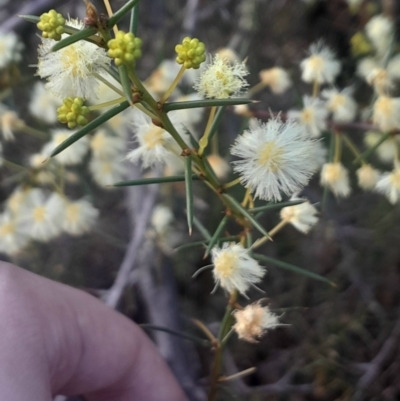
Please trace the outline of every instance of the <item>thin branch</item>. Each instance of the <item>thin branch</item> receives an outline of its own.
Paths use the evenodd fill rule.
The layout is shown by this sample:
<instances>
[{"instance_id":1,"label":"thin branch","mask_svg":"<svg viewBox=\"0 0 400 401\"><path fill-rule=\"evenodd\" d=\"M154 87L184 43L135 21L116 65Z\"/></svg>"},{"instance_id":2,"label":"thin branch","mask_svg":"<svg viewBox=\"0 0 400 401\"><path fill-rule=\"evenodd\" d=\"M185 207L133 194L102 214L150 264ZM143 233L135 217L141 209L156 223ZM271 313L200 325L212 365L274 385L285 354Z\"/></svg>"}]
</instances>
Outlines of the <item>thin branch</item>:
<instances>
[{"instance_id":1,"label":"thin branch","mask_svg":"<svg viewBox=\"0 0 400 401\"><path fill-rule=\"evenodd\" d=\"M136 217L133 232L126 252L112 287L109 289L104 298L105 303L111 307L116 308L126 287L131 282L130 278L136 262L139 251L143 243L145 234L153 209L158 190L158 186L147 186L146 188L135 191L139 193L141 198L135 202L135 208L139 209ZM133 188L130 188L129 192L133 192Z\"/></svg>"},{"instance_id":2,"label":"thin branch","mask_svg":"<svg viewBox=\"0 0 400 401\"><path fill-rule=\"evenodd\" d=\"M364 368L365 372L359 380L356 393L353 400L359 400L363 398L364 393L379 376L384 366L394 355L395 351L398 346L400 335L400 320L398 320L391 334L384 344L379 352L372 361L362 366Z\"/></svg>"}]
</instances>

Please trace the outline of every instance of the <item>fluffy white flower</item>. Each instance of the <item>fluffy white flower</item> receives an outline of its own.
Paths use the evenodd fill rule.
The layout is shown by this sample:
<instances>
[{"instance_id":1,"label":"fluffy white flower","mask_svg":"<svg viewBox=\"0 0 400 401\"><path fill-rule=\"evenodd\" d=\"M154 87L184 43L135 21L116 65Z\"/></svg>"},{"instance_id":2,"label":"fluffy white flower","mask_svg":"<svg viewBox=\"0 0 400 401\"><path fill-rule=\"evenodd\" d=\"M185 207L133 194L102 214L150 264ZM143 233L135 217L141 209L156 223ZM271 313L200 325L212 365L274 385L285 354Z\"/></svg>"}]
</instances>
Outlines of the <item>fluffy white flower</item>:
<instances>
[{"instance_id":1,"label":"fluffy white flower","mask_svg":"<svg viewBox=\"0 0 400 401\"><path fill-rule=\"evenodd\" d=\"M374 87L375 91L380 94L383 94L393 87L394 83L392 78L386 69L383 68L382 61L373 57L365 57L358 62L357 69L357 75L365 79L368 84Z\"/></svg>"},{"instance_id":2,"label":"fluffy white flower","mask_svg":"<svg viewBox=\"0 0 400 401\"><path fill-rule=\"evenodd\" d=\"M273 314L267 306L264 307L258 302L247 306L241 310L236 310L233 312L236 322L233 326L234 331L236 332L239 338L249 342L255 343L267 330L272 329L280 325L277 315Z\"/></svg>"},{"instance_id":3,"label":"fluffy white flower","mask_svg":"<svg viewBox=\"0 0 400 401\"><path fill-rule=\"evenodd\" d=\"M381 193L385 195L388 199L390 203L394 204L398 202L400 198L400 169L397 165L392 172L383 174L376 186L376 190Z\"/></svg>"},{"instance_id":4,"label":"fluffy white flower","mask_svg":"<svg viewBox=\"0 0 400 401\"><path fill-rule=\"evenodd\" d=\"M382 14L372 17L365 27L366 33L368 37L372 43L379 54L385 54L389 49L390 42L392 38L394 27L393 22L388 18Z\"/></svg>"},{"instance_id":5,"label":"fluffy white flower","mask_svg":"<svg viewBox=\"0 0 400 401\"><path fill-rule=\"evenodd\" d=\"M61 230L61 223L63 219L65 200L59 195L53 192L48 198L42 190L38 189L32 189L29 193L24 203L21 207L17 217L21 233L23 233L36 241L46 242L60 234Z\"/></svg>"},{"instance_id":6,"label":"fluffy white flower","mask_svg":"<svg viewBox=\"0 0 400 401\"><path fill-rule=\"evenodd\" d=\"M327 125L326 121L328 116L328 111L327 111L324 103L319 99L308 96L303 96L303 102L304 106L302 110L290 110L288 113L288 118L297 121L304 129L307 134L315 138L320 136L322 132L326 129Z\"/></svg>"},{"instance_id":7,"label":"fluffy white flower","mask_svg":"<svg viewBox=\"0 0 400 401\"><path fill-rule=\"evenodd\" d=\"M358 184L362 189L366 190L370 190L374 189L376 185L379 178L379 171L375 169L369 164L363 164L356 172L358 180Z\"/></svg>"},{"instance_id":8,"label":"fluffy white flower","mask_svg":"<svg viewBox=\"0 0 400 401\"><path fill-rule=\"evenodd\" d=\"M29 165L35 169L35 173L34 178L37 183L46 185L47 184L51 184L55 182L58 172L59 174L59 169L57 168L58 164L54 159L48 159L48 155L44 155L41 153L36 153L29 157Z\"/></svg>"},{"instance_id":9,"label":"fluffy white flower","mask_svg":"<svg viewBox=\"0 0 400 401\"><path fill-rule=\"evenodd\" d=\"M49 91L42 82L38 82L34 85L29 106L29 110L32 115L40 120L44 121L45 123L52 124L58 122L57 115L57 108L63 103Z\"/></svg>"},{"instance_id":10,"label":"fluffy white flower","mask_svg":"<svg viewBox=\"0 0 400 401\"><path fill-rule=\"evenodd\" d=\"M326 46L321 40L312 44L309 49L310 56L302 61L300 64L302 71L302 80L308 83L318 82L319 84L328 83L332 84L339 73L341 68L340 63L335 57L334 52Z\"/></svg>"},{"instance_id":11,"label":"fluffy white flower","mask_svg":"<svg viewBox=\"0 0 400 401\"><path fill-rule=\"evenodd\" d=\"M100 128L93 136L90 141L90 146L93 156L97 158L109 158L121 153L125 147L125 142L121 137L113 136L107 133L106 129Z\"/></svg>"},{"instance_id":12,"label":"fluffy white flower","mask_svg":"<svg viewBox=\"0 0 400 401\"><path fill-rule=\"evenodd\" d=\"M385 94L394 87L394 83L392 78L389 74L388 71L382 68L375 68L367 75L366 79L367 83L373 87L376 93L381 94L379 95Z\"/></svg>"},{"instance_id":13,"label":"fluffy white flower","mask_svg":"<svg viewBox=\"0 0 400 401\"><path fill-rule=\"evenodd\" d=\"M230 293L237 290L243 295L248 290L250 286L259 282L266 273L265 268L259 265L257 261L250 257L247 250L241 244L231 243L224 243L222 248L216 247L212 248L212 261L214 265L213 273L215 282Z\"/></svg>"},{"instance_id":14,"label":"fluffy white flower","mask_svg":"<svg viewBox=\"0 0 400 401\"><path fill-rule=\"evenodd\" d=\"M120 160L116 160L112 158L107 159L92 157L89 164L89 169L95 182L102 187L106 187L122 180L123 180L127 172L127 168Z\"/></svg>"},{"instance_id":15,"label":"fluffy white flower","mask_svg":"<svg viewBox=\"0 0 400 401\"><path fill-rule=\"evenodd\" d=\"M266 69L259 72L259 76L262 83L267 86L271 88L272 92L276 94L282 94L290 87L292 83L288 73L284 69L277 67L275 67L270 69Z\"/></svg>"},{"instance_id":16,"label":"fluffy white flower","mask_svg":"<svg viewBox=\"0 0 400 401\"><path fill-rule=\"evenodd\" d=\"M8 198L6 202L6 210L10 212L14 216L18 214L20 209L24 204L32 188L17 187L11 194Z\"/></svg>"},{"instance_id":17,"label":"fluffy white flower","mask_svg":"<svg viewBox=\"0 0 400 401\"><path fill-rule=\"evenodd\" d=\"M174 217L172 211L166 206L162 205L158 205L154 208L151 219L151 224L155 231L159 235L163 235L167 233L168 229L173 221Z\"/></svg>"},{"instance_id":18,"label":"fluffy white flower","mask_svg":"<svg viewBox=\"0 0 400 401\"><path fill-rule=\"evenodd\" d=\"M389 163L393 162L396 154L396 147L399 146L396 135L396 138L390 137L385 141L376 149L376 153L379 158L382 162ZM364 141L365 145L370 148L376 145L378 141L380 141L382 137L382 133L370 131L365 134Z\"/></svg>"},{"instance_id":19,"label":"fluffy white flower","mask_svg":"<svg viewBox=\"0 0 400 401\"><path fill-rule=\"evenodd\" d=\"M242 183L252 191L256 197L267 200L281 200L281 191L288 195L298 192L306 185L317 168L313 156L317 153L315 140L306 135L302 127L293 121L282 122L279 116L264 123L253 119L250 124L250 130L239 136L231 150L232 155L238 156L244 160L233 162L235 171L240 174Z\"/></svg>"},{"instance_id":20,"label":"fluffy white flower","mask_svg":"<svg viewBox=\"0 0 400 401\"><path fill-rule=\"evenodd\" d=\"M70 202L67 201L65 204L65 209L62 224L62 229L66 232L71 235L77 236L81 235L90 231L94 225L99 215L99 211L89 202L87 200L81 199L81 200Z\"/></svg>"},{"instance_id":21,"label":"fluffy white flower","mask_svg":"<svg viewBox=\"0 0 400 401\"><path fill-rule=\"evenodd\" d=\"M222 99L240 96L248 85L248 84L244 77L249 74L244 63L231 62L216 55L211 64L208 64L202 72L200 78L195 83L194 88L202 96L206 98L211 98Z\"/></svg>"},{"instance_id":22,"label":"fluffy white flower","mask_svg":"<svg viewBox=\"0 0 400 401\"><path fill-rule=\"evenodd\" d=\"M395 83L400 80L400 55L398 54L390 60L386 68L384 65L384 60L373 57L366 57L359 61L357 68L357 74L366 80L369 85L373 86L376 92L383 95L386 94L395 87Z\"/></svg>"},{"instance_id":23,"label":"fluffy white flower","mask_svg":"<svg viewBox=\"0 0 400 401\"><path fill-rule=\"evenodd\" d=\"M323 90L321 94L323 98L327 99L327 106L328 110L332 113L332 117L335 122L343 123L353 121L356 115L357 109L357 105L353 98L350 96L351 90L347 88L339 92L337 89L327 89Z\"/></svg>"},{"instance_id":24,"label":"fluffy white flower","mask_svg":"<svg viewBox=\"0 0 400 401\"><path fill-rule=\"evenodd\" d=\"M24 46L22 44L14 33L10 32L11 33L0 33L0 68L4 68L9 64L13 62L17 62L21 60L21 52Z\"/></svg>"},{"instance_id":25,"label":"fluffy white flower","mask_svg":"<svg viewBox=\"0 0 400 401\"><path fill-rule=\"evenodd\" d=\"M80 139L55 156L55 160L59 163L63 165L76 165L81 163L88 150L89 146L89 141L86 135ZM68 129L57 129L52 132L52 140L44 145L41 154L49 156L55 149L58 146L71 136L75 132Z\"/></svg>"},{"instance_id":26,"label":"fluffy white flower","mask_svg":"<svg viewBox=\"0 0 400 401\"><path fill-rule=\"evenodd\" d=\"M87 99L96 97L99 84L93 73L100 73L104 69L109 67L111 60L107 55L105 49L101 48L94 44L83 40L76 42L56 52L52 52L51 49L57 42L51 39L42 38L42 43L39 47L39 58L37 75L48 80L46 87L56 96L62 99L69 97L81 97ZM67 24L77 29L84 29L83 23L77 20L69 20ZM69 36L66 34L62 34L63 38Z\"/></svg>"},{"instance_id":27,"label":"fluffy white flower","mask_svg":"<svg viewBox=\"0 0 400 401\"><path fill-rule=\"evenodd\" d=\"M373 114L372 119L374 124L375 124L383 131L389 131L394 130L400 128L400 97L396 98L392 98L387 96L379 96L375 102L373 108Z\"/></svg>"},{"instance_id":28,"label":"fluffy white flower","mask_svg":"<svg viewBox=\"0 0 400 401\"><path fill-rule=\"evenodd\" d=\"M12 111L0 106L0 125L3 136L6 141L10 141L14 140L14 131L18 130L24 127L24 123L18 116L16 112Z\"/></svg>"},{"instance_id":29,"label":"fluffy white flower","mask_svg":"<svg viewBox=\"0 0 400 401\"><path fill-rule=\"evenodd\" d=\"M321 184L329 187L335 196L340 197L346 197L350 194L351 190L349 181L348 170L340 163L326 163L323 167L321 173Z\"/></svg>"},{"instance_id":30,"label":"fluffy white flower","mask_svg":"<svg viewBox=\"0 0 400 401\"><path fill-rule=\"evenodd\" d=\"M381 61L373 57L364 57L358 62L357 67L357 75L358 75L366 80L367 80L368 75L375 69L382 68Z\"/></svg>"},{"instance_id":31,"label":"fluffy white flower","mask_svg":"<svg viewBox=\"0 0 400 401\"><path fill-rule=\"evenodd\" d=\"M318 217L315 216L318 212L316 208L306 200L304 198L304 202L300 204L286 207L282 208L280 213L281 219L288 222L294 226L298 230L303 233L308 233L311 229L318 221ZM298 200L302 199L294 196L289 200L293 201Z\"/></svg>"},{"instance_id":32,"label":"fluffy white flower","mask_svg":"<svg viewBox=\"0 0 400 401\"><path fill-rule=\"evenodd\" d=\"M13 255L17 253L28 244L29 238L24 234L20 232L16 219L9 212L5 212L0 215L0 251L10 255Z\"/></svg>"},{"instance_id":33,"label":"fluffy white flower","mask_svg":"<svg viewBox=\"0 0 400 401\"><path fill-rule=\"evenodd\" d=\"M159 163L165 163L167 157L169 157L175 150L179 155L181 151L174 139L167 131L160 127L153 124L150 118L146 115L142 113L137 113L133 123L135 134L135 138L138 146L127 154L126 158L133 163L137 163L141 158L143 168L147 168ZM171 120L178 132L183 133L184 129L180 122Z\"/></svg>"}]
</instances>

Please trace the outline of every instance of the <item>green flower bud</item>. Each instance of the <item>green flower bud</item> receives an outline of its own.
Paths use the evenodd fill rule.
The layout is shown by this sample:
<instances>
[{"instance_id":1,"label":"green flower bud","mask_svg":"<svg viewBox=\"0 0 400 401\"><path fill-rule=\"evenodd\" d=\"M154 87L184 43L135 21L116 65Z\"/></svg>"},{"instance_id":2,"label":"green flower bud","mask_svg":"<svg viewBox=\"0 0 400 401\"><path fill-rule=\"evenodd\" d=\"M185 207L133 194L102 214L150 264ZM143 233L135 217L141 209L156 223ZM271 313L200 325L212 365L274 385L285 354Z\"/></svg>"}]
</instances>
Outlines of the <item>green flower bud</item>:
<instances>
[{"instance_id":1,"label":"green flower bud","mask_svg":"<svg viewBox=\"0 0 400 401\"><path fill-rule=\"evenodd\" d=\"M180 64L184 65L186 69L192 68L197 69L200 67L201 63L205 61L206 57L205 52L205 45L196 38L185 37L182 42L182 44L175 45L175 50L177 53L176 61Z\"/></svg>"},{"instance_id":2,"label":"green flower bud","mask_svg":"<svg viewBox=\"0 0 400 401\"><path fill-rule=\"evenodd\" d=\"M69 128L73 129L78 125L83 126L88 123L86 116L90 111L88 107L84 105L84 99L80 98L74 98L69 97L63 101L63 105L58 108L57 111L58 120L62 123L66 123Z\"/></svg>"},{"instance_id":3,"label":"green flower bud","mask_svg":"<svg viewBox=\"0 0 400 401\"><path fill-rule=\"evenodd\" d=\"M61 36L64 32L65 20L61 14L52 9L48 13L44 13L40 16L40 20L37 26L42 32L42 37L52 39L58 41L61 39Z\"/></svg>"},{"instance_id":4,"label":"green flower bud","mask_svg":"<svg viewBox=\"0 0 400 401\"><path fill-rule=\"evenodd\" d=\"M108 55L115 60L115 64L118 66L125 64L130 64L134 63L134 61L142 56L141 47L142 43L142 39L135 37L134 33L126 33L119 30L115 38L108 41Z\"/></svg>"}]
</instances>

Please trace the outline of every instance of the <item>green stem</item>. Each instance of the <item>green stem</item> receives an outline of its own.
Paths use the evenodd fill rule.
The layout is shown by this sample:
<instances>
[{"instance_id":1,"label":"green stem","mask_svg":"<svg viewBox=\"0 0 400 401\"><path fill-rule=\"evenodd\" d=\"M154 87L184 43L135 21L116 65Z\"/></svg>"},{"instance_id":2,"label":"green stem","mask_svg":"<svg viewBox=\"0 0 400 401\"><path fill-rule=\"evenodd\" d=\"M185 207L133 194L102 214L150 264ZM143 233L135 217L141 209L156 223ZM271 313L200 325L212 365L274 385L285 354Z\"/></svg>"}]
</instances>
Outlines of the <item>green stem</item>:
<instances>
[{"instance_id":1,"label":"green stem","mask_svg":"<svg viewBox=\"0 0 400 401\"><path fill-rule=\"evenodd\" d=\"M125 101L125 97L120 97L120 98L112 100L112 101L105 102L103 103L90 106L89 105L89 110L93 111L112 106L118 104L123 103L121 102Z\"/></svg>"},{"instance_id":2,"label":"green stem","mask_svg":"<svg viewBox=\"0 0 400 401\"><path fill-rule=\"evenodd\" d=\"M28 170L27 168L23 166L13 162L6 159L3 159L3 165L7 167L13 168L14 170L23 171L25 171L24 172Z\"/></svg>"},{"instance_id":3,"label":"green stem","mask_svg":"<svg viewBox=\"0 0 400 401\"><path fill-rule=\"evenodd\" d=\"M200 148L199 149L198 154L201 158L208 144L209 136L211 129L212 124L214 120L217 108L215 107L217 106L213 106L210 112L209 117L205 131L202 138L199 141Z\"/></svg>"},{"instance_id":4,"label":"green stem","mask_svg":"<svg viewBox=\"0 0 400 401\"><path fill-rule=\"evenodd\" d=\"M137 88L142 94L143 99L151 108L155 113L162 123L164 127L172 136L181 148L182 150L189 149L189 147L182 138L176 130L165 113L160 110L156 101L147 90L137 76L133 68L128 68L128 73L129 77L133 82Z\"/></svg>"},{"instance_id":5,"label":"green stem","mask_svg":"<svg viewBox=\"0 0 400 401\"><path fill-rule=\"evenodd\" d=\"M115 92L121 96L125 96L124 95L123 91L120 90L112 84L106 79L99 74L97 73L93 73L93 77L94 75L96 78L107 86Z\"/></svg>"},{"instance_id":6,"label":"green stem","mask_svg":"<svg viewBox=\"0 0 400 401\"><path fill-rule=\"evenodd\" d=\"M248 90L247 95L248 97L252 96L267 86L266 85L264 82L260 81L260 82Z\"/></svg>"},{"instance_id":7,"label":"green stem","mask_svg":"<svg viewBox=\"0 0 400 401\"><path fill-rule=\"evenodd\" d=\"M158 120L158 117L141 104L139 103L135 103L134 106L138 108L140 110L145 114L149 116L152 120Z\"/></svg>"},{"instance_id":8,"label":"green stem","mask_svg":"<svg viewBox=\"0 0 400 401\"><path fill-rule=\"evenodd\" d=\"M107 13L110 19L112 17L114 13L113 13L109 0L103 0L105 7L107 11ZM116 24L114 26L113 24L113 29L115 36L118 32L118 28Z\"/></svg>"},{"instance_id":9,"label":"green stem","mask_svg":"<svg viewBox=\"0 0 400 401\"><path fill-rule=\"evenodd\" d=\"M102 42L102 38L96 35L92 35L84 39L85 40L92 42L98 45L99 46L101 46ZM65 25L64 28L65 33L72 35L78 33L79 31L79 29L74 28L67 25Z\"/></svg>"},{"instance_id":10,"label":"green stem","mask_svg":"<svg viewBox=\"0 0 400 401\"><path fill-rule=\"evenodd\" d=\"M274 235L288 224L288 221L286 220L281 220L275 227L268 232L269 236L270 237L265 236L259 239L255 242L254 243L251 248L253 250L259 247L265 243L266 242L272 239L273 234Z\"/></svg>"},{"instance_id":11,"label":"green stem","mask_svg":"<svg viewBox=\"0 0 400 401\"><path fill-rule=\"evenodd\" d=\"M132 8L131 12L131 16L130 20L129 31L133 33L136 37L137 33L138 26L139 8L139 4L137 4Z\"/></svg>"},{"instance_id":12,"label":"green stem","mask_svg":"<svg viewBox=\"0 0 400 401\"><path fill-rule=\"evenodd\" d=\"M218 345L216 350L212 369L211 374L211 383L209 392L208 397L208 401L214 401L217 395L219 379L221 375L222 360L222 356L225 343L222 341L225 339L231 328L232 322L232 312L234 308L233 305L235 304L237 297L237 290L231 294L221 325L218 337Z\"/></svg>"},{"instance_id":13,"label":"green stem","mask_svg":"<svg viewBox=\"0 0 400 401\"><path fill-rule=\"evenodd\" d=\"M59 177L60 181L59 187L62 195L63 193L64 195L65 185L65 167L62 165L60 165L58 173L59 173Z\"/></svg>"},{"instance_id":14,"label":"green stem","mask_svg":"<svg viewBox=\"0 0 400 401\"><path fill-rule=\"evenodd\" d=\"M313 86L313 98L317 98L319 95L320 89L320 85L318 81L314 81Z\"/></svg>"},{"instance_id":15,"label":"green stem","mask_svg":"<svg viewBox=\"0 0 400 401\"><path fill-rule=\"evenodd\" d=\"M356 146L353 142L347 135L343 134L342 133L342 137L344 142L349 149L354 155L356 158L356 160L358 160L362 163L360 164L364 164L366 163L362 155L359 151Z\"/></svg>"},{"instance_id":16,"label":"green stem","mask_svg":"<svg viewBox=\"0 0 400 401\"><path fill-rule=\"evenodd\" d=\"M146 89L136 74L133 68L128 68L128 75L135 85L137 89L141 92L143 101L147 103L151 109L155 112L165 130L168 131L182 149L183 150L191 149L176 130L166 113L162 110L160 110L159 105ZM193 160L201 172L204 174L205 178L204 182L217 193L220 187L218 180L213 175L204 161L194 152L191 153Z\"/></svg>"},{"instance_id":17,"label":"green stem","mask_svg":"<svg viewBox=\"0 0 400 401\"><path fill-rule=\"evenodd\" d=\"M211 344L208 340L189 334L181 332L179 332L160 326L149 324L143 324L139 325L144 329L148 329L153 330L166 332L166 333L186 339L191 341L201 346L208 348L210 348Z\"/></svg>"},{"instance_id":18,"label":"green stem","mask_svg":"<svg viewBox=\"0 0 400 401\"><path fill-rule=\"evenodd\" d=\"M48 134L44 132L28 126L24 124L19 127L18 126L18 130L35 137L46 140L49 138Z\"/></svg>"},{"instance_id":19,"label":"green stem","mask_svg":"<svg viewBox=\"0 0 400 401\"><path fill-rule=\"evenodd\" d=\"M335 137L335 150L333 163L340 163L341 153L341 134L337 132L334 133Z\"/></svg>"},{"instance_id":20,"label":"green stem","mask_svg":"<svg viewBox=\"0 0 400 401\"><path fill-rule=\"evenodd\" d=\"M191 149L190 148L182 138L173 125L170 120L168 116L164 113L160 112L158 115L163 125L165 130L169 132L181 148L182 150L189 149Z\"/></svg>"},{"instance_id":21,"label":"green stem","mask_svg":"<svg viewBox=\"0 0 400 401\"><path fill-rule=\"evenodd\" d=\"M167 91L164 94L161 99L159 103L162 105L166 102L179 83L186 69L184 65L182 65L181 68L178 73L174 80L171 84Z\"/></svg>"},{"instance_id":22,"label":"green stem","mask_svg":"<svg viewBox=\"0 0 400 401\"><path fill-rule=\"evenodd\" d=\"M238 184L240 184L241 180L239 176L238 178L234 179L234 180L229 182L229 183L223 185L223 188L226 189L230 188L237 185Z\"/></svg>"},{"instance_id":23,"label":"green stem","mask_svg":"<svg viewBox=\"0 0 400 401\"><path fill-rule=\"evenodd\" d=\"M390 132L385 133L387 134L382 135L382 136L372 147L367 150L358 158L353 162L358 162L361 157L365 160L384 142L392 136L392 133Z\"/></svg>"}]
</instances>

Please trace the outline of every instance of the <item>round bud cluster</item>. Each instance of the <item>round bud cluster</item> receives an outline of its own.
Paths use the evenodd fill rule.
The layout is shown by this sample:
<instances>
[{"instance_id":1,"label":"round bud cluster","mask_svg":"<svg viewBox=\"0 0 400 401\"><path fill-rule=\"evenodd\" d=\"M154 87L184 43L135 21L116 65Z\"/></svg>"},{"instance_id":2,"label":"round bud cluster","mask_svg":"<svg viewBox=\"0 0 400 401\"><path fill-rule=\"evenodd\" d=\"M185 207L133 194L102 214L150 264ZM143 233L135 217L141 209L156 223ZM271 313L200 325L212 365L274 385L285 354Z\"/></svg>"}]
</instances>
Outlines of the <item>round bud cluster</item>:
<instances>
[{"instance_id":1,"label":"round bud cluster","mask_svg":"<svg viewBox=\"0 0 400 401\"><path fill-rule=\"evenodd\" d=\"M142 56L141 46L143 41L132 33L126 33L122 31L118 31L115 38L108 41L108 54L111 58L115 59L115 64L118 66L125 64L133 63L134 61Z\"/></svg>"},{"instance_id":2,"label":"round bud cluster","mask_svg":"<svg viewBox=\"0 0 400 401\"><path fill-rule=\"evenodd\" d=\"M40 16L40 20L36 26L42 31L42 37L52 39L58 41L61 39L61 36L64 32L65 20L61 14L52 9L48 13L44 13Z\"/></svg>"},{"instance_id":3,"label":"round bud cluster","mask_svg":"<svg viewBox=\"0 0 400 401\"><path fill-rule=\"evenodd\" d=\"M90 110L87 106L84 106L84 99L79 97L75 98L68 97L63 101L63 105L58 108L57 111L58 120L62 123L67 123L68 127L72 129L76 127L76 125L85 126L88 122L86 117Z\"/></svg>"},{"instance_id":4,"label":"round bud cluster","mask_svg":"<svg viewBox=\"0 0 400 401\"><path fill-rule=\"evenodd\" d=\"M205 52L205 45L196 38L185 37L182 42L182 44L175 45L175 50L178 55L176 60L179 64L183 64L186 69L195 68L193 69L198 69L201 63L205 61L206 57Z\"/></svg>"}]
</instances>

